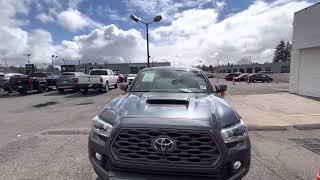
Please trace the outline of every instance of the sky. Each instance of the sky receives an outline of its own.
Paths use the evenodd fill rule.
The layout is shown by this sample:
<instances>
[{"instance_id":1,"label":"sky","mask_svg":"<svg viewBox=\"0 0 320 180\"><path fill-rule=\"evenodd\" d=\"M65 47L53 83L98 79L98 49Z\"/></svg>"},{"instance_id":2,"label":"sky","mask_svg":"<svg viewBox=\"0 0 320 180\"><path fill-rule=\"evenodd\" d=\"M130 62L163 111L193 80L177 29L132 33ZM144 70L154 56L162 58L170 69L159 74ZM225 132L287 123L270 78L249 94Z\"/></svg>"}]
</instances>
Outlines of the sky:
<instances>
[{"instance_id":1,"label":"sky","mask_svg":"<svg viewBox=\"0 0 320 180\"><path fill-rule=\"evenodd\" d=\"M245 57L251 57L253 61L262 63L272 61L274 48L280 40L291 41L292 37L292 26L294 13L315 3L317 3L313 0L170 0L0 0L0 59L7 59L7 64L16 66L23 65L27 62L26 58L23 54L31 53L30 62L44 66L51 63L51 55L59 56L54 59L54 66L62 65L65 58L67 64L88 63L145 62L147 58L146 51L146 33L145 26L130 19L132 13L144 21L150 21L157 15L164 17L160 22L152 23L149 28L150 51L151 61L169 61L176 66L192 66L201 63L214 65L219 64L235 63Z\"/></svg>"}]
</instances>

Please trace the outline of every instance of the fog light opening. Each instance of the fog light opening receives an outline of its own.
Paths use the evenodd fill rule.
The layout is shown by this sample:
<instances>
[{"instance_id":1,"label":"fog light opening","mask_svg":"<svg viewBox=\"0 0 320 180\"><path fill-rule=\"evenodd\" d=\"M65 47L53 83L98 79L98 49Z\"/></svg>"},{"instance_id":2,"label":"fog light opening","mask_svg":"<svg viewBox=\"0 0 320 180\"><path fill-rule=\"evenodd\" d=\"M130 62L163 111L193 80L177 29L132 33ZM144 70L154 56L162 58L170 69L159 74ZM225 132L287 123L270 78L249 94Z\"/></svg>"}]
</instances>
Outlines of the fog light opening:
<instances>
[{"instance_id":1,"label":"fog light opening","mask_svg":"<svg viewBox=\"0 0 320 180\"><path fill-rule=\"evenodd\" d=\"M96 159L100 161L102 160L102 158L101 154L100 154L96 152L95 155Z\"/></svg>"},{"instance_id":2,"label":"fog light opening","mask_svg":"<svg viewBox=\"0 0 320 180\"><path fill-rule=\"evenodd\" d=\"M238 170L241 166L241 162L239 161L237 161L233 163L233 169Z\"/></svg>"}]
</instances>

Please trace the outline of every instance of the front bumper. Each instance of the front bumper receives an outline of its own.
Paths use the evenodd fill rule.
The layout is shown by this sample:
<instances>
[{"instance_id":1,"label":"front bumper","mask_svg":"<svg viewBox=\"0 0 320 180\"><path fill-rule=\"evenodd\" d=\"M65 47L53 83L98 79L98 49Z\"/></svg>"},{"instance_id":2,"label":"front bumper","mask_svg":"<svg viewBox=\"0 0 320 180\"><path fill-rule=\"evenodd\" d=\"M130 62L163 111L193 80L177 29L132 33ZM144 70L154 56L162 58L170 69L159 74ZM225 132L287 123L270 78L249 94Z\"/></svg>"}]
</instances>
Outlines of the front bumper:
<instances>
[{"instance_id":1,"label":"front bumper","mask_svg":"<svg viewBox=\"0 0 320 180\"><path fill-rule=\"evenodd\" d=\"M225 152L226 156L224 160L219 166L212 169L200 169L196 171L190 169L186 169L181 173L181 169L177 169L176 173L173 173L175 168L168 166L171 169L169 173L160 169L148 170L147 171L141 166L129 164L125 168L121 167L117 167L117 165L113 163L109 157L107 150L108 149L107 145L106 140L98 136L91 131L89 137L89 144L88 148L89 152L89 158L92 165L97 174L103 178L108 180L109 179L117 178L125 180L126 179L156 180L159 179L199 179L200 176L202 180L203 179L227 179L231 180L236 179L240 179L246 175L249 170L251 158L251 146L249 138L233 146L227 147L226 146L227 152ZM235 161L240 161L242 165L238 170L233 170L232 165ZM102 156L101 160L98 160L95 155L97 153L101 154Z\"/></svg>"}]
</instances>

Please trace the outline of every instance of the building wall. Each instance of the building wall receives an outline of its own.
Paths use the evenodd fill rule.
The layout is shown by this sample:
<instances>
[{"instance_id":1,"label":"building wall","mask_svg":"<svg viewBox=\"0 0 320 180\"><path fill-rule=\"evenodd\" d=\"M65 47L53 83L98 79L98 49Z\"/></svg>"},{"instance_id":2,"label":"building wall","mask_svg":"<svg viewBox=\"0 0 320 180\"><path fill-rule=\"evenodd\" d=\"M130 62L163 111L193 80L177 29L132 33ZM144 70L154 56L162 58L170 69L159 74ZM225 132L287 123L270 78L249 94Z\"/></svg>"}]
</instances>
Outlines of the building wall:
<instances>
[{"instance_id":1,"label":"building wall","mask_svg":"<svg viewBox=\"0 0 320 180\"><path fill-rule=\"evenodd\" d=\"M241 72L243 69L244 73L254 73L258 71L270 71L276 73L289 73L290 69L290 62L280 62L278 63L271 63L259 64L241 65L223 66L219 66L218 68L219 72L223 73L236 72ZM251 69L253 71L249 72L251 71L247 71ZM224 71L226 72L223 72Z\"/></svg>"},{"instance_id":2,"label":"building wall","mask_svg":"<svg viewBox=\"0 0 320 180\"><path fill-rule=\"evenodd\" d=\"M299 77L298 92L303 95L315 96L320 97L320 47L316 47L318 48L310 48L301 50L300 69Z\"/></svg>"},{"instance_id":3,"label":"building wall","mask_svg":"<svg viewBox=\"0 0 320 180\"><path fill-rule=\"evenodd\" d=\"M295 13L294 15L293 32L293 49L299 49L306 48L315 47L320 45L320 25L319 21L320 17L320 3L316 3L318 4L313 5Z\"/></svg>"},{"instance_id":4,"label":"building wall","mask_svg":"<svg viewBox=\"0 0 320 180\"><path fill-rule=\"evenodd\" d=\"M76 65L75 67L75 71L79 71L88 74L91 69L110 69L114 71L118 71L123 74L136 73L138 72L134 71L136 72L132 72L133 70L137 70L139 71L144 68L147 67L147 63L118 63L116 64L88 64ZM153 67L162 66L169 66L172 64L169 62L157 62L153 63L151 63L149 64Z\"/></svg>"},{"instance_id":5,"label":"building wall","mask_svg":"<svg viewBox=\"0 0 320 180\"><path fill-rule=\"evenodd\" d=\"M289 88L290 92L308 96L320 97L320 23L318 23L320 18L320 3L318 3L295 13L294 17L293 30L293 49L291 53L291 66L290 83Z\"/></svg>"}]
</instances>

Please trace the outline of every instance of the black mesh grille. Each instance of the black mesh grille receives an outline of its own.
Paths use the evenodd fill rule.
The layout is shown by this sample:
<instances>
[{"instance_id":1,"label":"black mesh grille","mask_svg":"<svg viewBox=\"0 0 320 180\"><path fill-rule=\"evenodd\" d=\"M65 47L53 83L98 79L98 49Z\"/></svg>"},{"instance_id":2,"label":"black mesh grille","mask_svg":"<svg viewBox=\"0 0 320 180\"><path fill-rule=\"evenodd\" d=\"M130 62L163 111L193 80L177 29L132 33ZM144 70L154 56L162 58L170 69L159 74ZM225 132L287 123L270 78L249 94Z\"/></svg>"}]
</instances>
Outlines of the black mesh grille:
<instances>
[{"instance_id":1,"label":"black mesh grille","mask_svg":"<svg viewBox=\"0 0 320 180\"><path fill-rule=\"evenodd\" d=\"M209 132L203 131L180 130L174 129L153 129L137 128L135 129L121 129L117 136L111 144L111 152L115 159L131 163L149 163L169 165L186 166L209 167L214 166L221 155L219 148ZM158 152L152 147L152 143L156 137L167 136L174 141L176 145L174 150L170 152Z\"/></svg>"}]
</instances>

